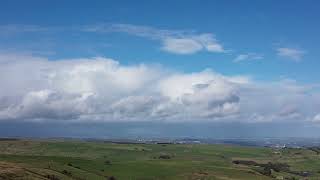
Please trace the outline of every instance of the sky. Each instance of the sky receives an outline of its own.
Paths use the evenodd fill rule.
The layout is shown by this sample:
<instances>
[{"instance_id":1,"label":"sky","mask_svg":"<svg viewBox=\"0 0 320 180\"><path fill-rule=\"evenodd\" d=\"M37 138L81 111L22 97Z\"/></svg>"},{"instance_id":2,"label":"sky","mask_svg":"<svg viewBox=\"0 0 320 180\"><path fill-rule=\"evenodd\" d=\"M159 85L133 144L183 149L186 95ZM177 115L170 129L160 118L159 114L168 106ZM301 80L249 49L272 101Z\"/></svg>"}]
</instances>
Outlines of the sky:
<instances>
[{"instance_id":1,"label":"sky","mask_svg":"<svg viewBox=\"0 0 320 180\"><path fill-rule=\"evenodd\" d=\"M0 9L0 136L61 137L65 136L80 137L213 137L320 137L320 83L319 58L320 24L318 20L320 16L320 2L315 0L297 1L292 0L276 1L251 1L247 0L231 1L208 0L200 1L164 0L142 1L61 1L33 0L27 1L3 0Z\"/></svg>"}]
</instances>

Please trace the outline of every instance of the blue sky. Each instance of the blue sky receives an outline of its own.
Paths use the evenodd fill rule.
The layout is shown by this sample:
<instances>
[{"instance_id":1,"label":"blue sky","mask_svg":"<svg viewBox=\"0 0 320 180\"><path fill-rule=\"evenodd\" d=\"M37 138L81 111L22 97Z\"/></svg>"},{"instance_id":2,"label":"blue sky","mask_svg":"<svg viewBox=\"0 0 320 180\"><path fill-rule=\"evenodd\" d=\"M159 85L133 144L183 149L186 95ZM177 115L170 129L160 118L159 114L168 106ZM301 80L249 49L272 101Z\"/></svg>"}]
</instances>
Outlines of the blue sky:
<instances>
[{"instance_id":1,"label":"blue sky","mask_svg":"<svg viewBox=\"0 0 320 180\"><path fill-rule=\"evenodd\" d=\"M208 123L231 122L252 123L262 122L288 124L301 123L305 126L315 128L320 120L319 60L320 52L317 43L320 39L319 2L314 0L298 1L181 1L66 1L22 1L1 1L0 12L0 52L1 74L0 83L7 87L0 91L0 119L7 123L11 121L44 122L85 122L90 121L105 122L149 121L153 123L166 122L195 122ZM61 103L65 104L65 112L58 108ZM139 108L127 105L131 103L141 105Z\"/></svg>"},{"instance_id":2,"label":"blue sky","mask_svg":"<svg viewBox=\"0 0 320 180\"><path fill-rule=\"evenodd\" d=\"M261 79L275 79L283 76L300 80L315 82L319 76L318 66L319 48L314 42L319 41L318 33L320 28L317 22L319 1L287 1L277 2L271 1L267 2L239 1L235 2L223 1L204 1L200 3L195 1L144 1L137 2L116 1L95 2L75 1L62 2L34 1L23 2L13 1L3 1L1 7L0 25L34 25L50 29L59 28L63 32L30 33L27 38L24 34L17 37L1 38L1 49L21 49L52 52L52 58L76 57L101 55L115 58L124 63L134 63L138 62L159 63L186 71L197 71L208 67L227 74L252 74ZM160 49L160 42L121 33L94 34L78 32L71 32L65 29L82 26L91 26L102 23L107 24L117 23L141 26L148 26L159 29L178 30L188 30L200 33L212 33L221 44L231 52L225 53L210 53L202 52L186 56L164 53ZM302 50L306 52L299 63L292 62L289 58L277 56L276 48L285 47ZM239 63L231 62L238 54L257 53L263 55L263 59L259 61ZM39 45L34 43L40 41Z\"/></svg>"}]
</instances>

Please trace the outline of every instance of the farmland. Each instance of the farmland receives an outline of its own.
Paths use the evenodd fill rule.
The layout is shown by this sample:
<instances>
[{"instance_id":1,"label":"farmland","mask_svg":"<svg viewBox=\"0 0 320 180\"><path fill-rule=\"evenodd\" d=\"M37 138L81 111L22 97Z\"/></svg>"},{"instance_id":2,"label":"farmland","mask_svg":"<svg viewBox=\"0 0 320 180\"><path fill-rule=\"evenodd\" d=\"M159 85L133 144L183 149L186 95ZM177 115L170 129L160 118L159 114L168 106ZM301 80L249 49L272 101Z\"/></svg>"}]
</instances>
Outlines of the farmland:
<instances>
[{"instance_id":1,"label":"farmland","mask_svg":"<svg viewBox=\"0 0 320 180\"><path fill-rule=\"evenodd\" d=\"M309 149L296 149L292 148L276 149L260 147L250 147L231 145L180 144L123 144L100 142L92 142L76 140L11 140L9 139L0 141L0 179L48 179L57 180L62 179L91 180L122 179L127 180L146 179L166 179L170 180L179 179L219 179L223 180L238 179L250 180L251 179L320 179L320 156L317 148Z\"/></svg>"}]
</instances>

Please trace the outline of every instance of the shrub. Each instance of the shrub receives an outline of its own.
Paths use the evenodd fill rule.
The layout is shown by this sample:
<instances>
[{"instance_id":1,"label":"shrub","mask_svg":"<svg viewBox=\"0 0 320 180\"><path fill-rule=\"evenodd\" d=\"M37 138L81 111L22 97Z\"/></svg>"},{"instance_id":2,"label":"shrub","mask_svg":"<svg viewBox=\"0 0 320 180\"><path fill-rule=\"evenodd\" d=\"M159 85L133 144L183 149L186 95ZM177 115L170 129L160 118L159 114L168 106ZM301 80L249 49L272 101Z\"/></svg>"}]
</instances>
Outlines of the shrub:
<instances>
[{"instance_id":1,"label":"shrub","mask_svg":"<svg viewBox=\"0 0 320 180\"><path fill-rule=\"evenodd\" d=\"M111 165L111 161L110 160L106 160L104 163L107 165Z\"/></svg>"},{"instance_id":2,"label":"shrub","mask_svg":"<svg viewBox=\"0 0 320 180\"><path fill-rule=\"evenodd\" d=\"M46 175L45 177L51 180L61 180L55 175Z\"/></svg>"},{"instance_id":3,"label":"shrub","mask_svg":"<svg viewBox=\"0 0 320 180\"><path fill-rule=\"evenodd\" d=\"M161 155L160 154L159 159L171 159L171 156L169 155Z\"/></svg>"},{"instance_id":4,"label":"shrub","mask_svg":"<svg viewBox=\"0 0 320 180\"><path fill-rule=\"evenodd\" d=\"M66 176L71 176L72 174L70 171L64 170L63 169L62 174L68 175Z\"/></svg>"},{"instance_id":5,"label":"shrub","mask_svg":"<svg viewBox=\"0 0 320 180\"><path fill-rule=\"evenodd\" d=\"M115 180L117 179L113 176L111 176L106 179L108 180Z\"/></svg>"},{"instance_id":6,"label":"shrub","mask_svg":"<svg viewBox=\"0 0 320 180\"><path fill-rule=\"evenodd\" d=\"M254 161L244 160L235 160L231 162L235 163L233 164L237 164L250 165L255 166L259 164Z\"/></svg>"}]
</instances>

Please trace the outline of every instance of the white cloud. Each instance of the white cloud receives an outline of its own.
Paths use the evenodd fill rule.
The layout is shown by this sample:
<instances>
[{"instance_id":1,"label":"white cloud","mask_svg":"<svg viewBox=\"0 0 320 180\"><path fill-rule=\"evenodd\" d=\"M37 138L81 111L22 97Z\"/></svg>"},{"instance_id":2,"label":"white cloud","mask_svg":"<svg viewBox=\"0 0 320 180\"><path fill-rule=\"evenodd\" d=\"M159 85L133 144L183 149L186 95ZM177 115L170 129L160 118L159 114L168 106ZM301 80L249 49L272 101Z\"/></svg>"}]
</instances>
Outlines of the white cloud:
<instances>
[{"instance_id":1,"label":"white cloud","mask_svg":"<svg viewBox=\"0 0 320 180\"><path fill-rule=\"evenodd\" d=\"M264 58L263 55L255 53L247 53L245 54L241 54L236 57L233 61L234 62L250 61L251 60L259 60Z\"/></svg>"},{"instance_id":2,"label":"white cloud","mask_svg":"<svg viewBox=\"0 0 320 180\"><path fill-rule=\"evenodd\" d=\"M315 115L311 121L316 123L320 123L320 113L316 115Z\"/></svg>"},{"instance_id":3,"label":"white cloud","mask_svg":"<svg viewBox=\"0 0 320 180\"><path fill-rule=\"evenodd\" d=\"M6 36L19 34L24 33L38 33L38 35L45 35L45 33L58 33L65 32L73 33L71 32L104 33L124 33L135 36L148 39L159 42L162 46L160 49L167 52L172 53L184 55L197 53L203 51L214 53L221 53L226 52L222 44L218 42L213 33L198 33L194 31L180 30L175 30L161 29L148 26L135 25L129 24L97 24L95 25L78 26L62 27L57 26L51 27L46 27L34 25L6 25L0 26L0 36Z\"/></svg>"},{"instance_id":4,"label":"white cloud","mask_svg":"<svg viewBox=\"0 0 320 180\"><path fill-rule=\"evenodd\" d=\"M89 32L100 32L105 33L116 32L120 32L151 39L160 41L163 44L161 49L167 52L178 54L193 54L201 51L205 51L219 53L225 52L223 47L215 38L213 34L209 33L196 33L188 31L168 30L162 29L158 29L147 26L140 26L128 24L101 24L99 25L84 27L84 31Z\"/></svg>"},{"instance_id":5,"label":"white cloud","mask_svg":"<svg viewBox=\"0 0 320 180\"><path fill-rule=\"evenodd\" d=\"M187 32L181 31L176 31L160 29L155 28L147 26L134 25L130 24L99 24L97 25L90 25L83 28L83 31L88 32L98 32L103 33L120 32L129 34L141 37L153 39L163 39L170 36L179 36L184 34Z\"/></svg>"},{"instance_id":6,"label":"white cloud","mask_svg":"<svg viewBox=\"0 0 320 180\"><path fill-rule=\"evenodd\" d=\"M302 58L305 53L306 55L306 52L302 50L298 49L282 47L283 48L279 48L275 49L277 50L277 55L279 56L288 58L294 61L300 61Z\"/></svg>"},{"instance_id":7,"label":"white cloud","mask_svg":"<svg viewBox=\"0 0 320 180\"><path fill-rule=\"evenodd\" d=\"M286 80L275 82L256 82L245 76L226 76L207 70L191 73L181 73L169 71L162 67L141 64L125 66L114 60L102 57L78 59L69 59L50 61L45 58L22 55L10 55L0 55L0 120L31 121L157 121L237 121L246 122L289 121L305 120L317 111L320 100L320 94L312 86L299 84L291 80Z\"/></svg>"},{"instance_id":8,"label":"white cloud","mask_svg":"<svg viewBox=\"0 0 320 180\"><path fill-rule=\"evenodd\" d=\"M200 43L192 39L186 39L168 38L163 41L163 45L162 49L165 51L178 54L192 54L201 50L203 47Z\"/></svg>"},{"instance_id":9,"label":"white cloud","mask_svg":"<svg viewBox=\"0 0 320 180\"><path fill-rule=\"evenodd\" d=\"M164 39L163 41L163 45L162 49L168 52L179 54L192 54L198 52L202 50L206 50L209 52L224 52L223 46L216 42L216 41L211 34L202 34L200 35L195 36L180 38L175 38L169 37Z\"/></svg>"}]
</instances>

